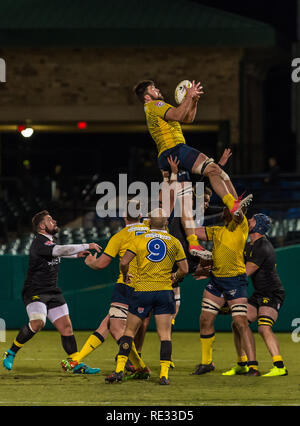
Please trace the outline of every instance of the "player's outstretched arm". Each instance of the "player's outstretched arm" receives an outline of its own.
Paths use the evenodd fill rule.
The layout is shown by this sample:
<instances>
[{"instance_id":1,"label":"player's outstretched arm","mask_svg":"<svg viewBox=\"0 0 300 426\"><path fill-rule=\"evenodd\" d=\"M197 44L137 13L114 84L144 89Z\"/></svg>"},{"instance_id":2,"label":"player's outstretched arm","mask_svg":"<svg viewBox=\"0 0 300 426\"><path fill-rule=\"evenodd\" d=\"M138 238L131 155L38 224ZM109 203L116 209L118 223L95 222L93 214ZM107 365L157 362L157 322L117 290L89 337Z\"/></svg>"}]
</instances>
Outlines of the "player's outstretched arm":
<instances>
[{"instance_id":1,"label":"player's outstretched arm","mask_svg":"<svg viewBox=\"0 0 300 426\"><path fill-rule=\"evenodd\" d=\"M85 259L85 264L91 268L92 269L96 270L100 270L105 268L111 263L112 259L113 258L109 256L104 253L98 258L97 257L97 253L96 253L93 255L89 254Z\"/></svg>"},{"instance_id":2,"label":"player's outstretched arm","mask_svg":"<svg viewBox=\"0 0 300 426\"><path fill-rule=\"evenodd\" d=\"M186 122L192 122L195 118L197 103L200 97L203 93L203 87L198 83L193 82L192 87L190 88L186 88L187 93L185 98L179 106L175 108L170 108L166 113L164 118L168 121L178 121L183 123ZM193 118L189 116L192 111Z\"/></svg>"},{"instance_id":3,"label":"player's outstretched arm","mask_svg":"<svg viewBox=\"0 0 300 426\"><path fill-rule=\"evenodd\" d=\"M101 248L98 244L94 243L91 243L87 244L81 244L61 245L56 245L53 247L52 254L53 257L65 257L72 256L81 252L89 249L91 250L95 250L100 253L101 249Z\"/></svg>"}]
</instances>

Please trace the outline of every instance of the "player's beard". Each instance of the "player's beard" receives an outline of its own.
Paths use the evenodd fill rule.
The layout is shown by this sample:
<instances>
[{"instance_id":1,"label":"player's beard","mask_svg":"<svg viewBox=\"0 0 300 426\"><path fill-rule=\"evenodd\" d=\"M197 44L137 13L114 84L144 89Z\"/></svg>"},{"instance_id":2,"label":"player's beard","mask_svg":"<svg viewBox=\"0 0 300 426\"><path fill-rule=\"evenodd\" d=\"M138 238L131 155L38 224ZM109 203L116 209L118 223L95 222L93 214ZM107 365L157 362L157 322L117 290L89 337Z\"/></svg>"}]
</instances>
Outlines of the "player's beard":
<instances>
[{"instance_id":1,"label":"player's beard","mask_svg":"<svg viewBox=\"0 0 300 426\"><path fill-rule=\"evenodd\" d=\"M56 225L51 231L46 225L45 229L46 233L53 236L57 234L59 231L59 229Z\"/></svg>"},{"instance_id":2,"label":"player's beard","mask_svg":"<svg viewBox=\"0 0 300 426\"><path fill-rule=\"evenodd\" d=\"M163 102L164 98L163 95L159 95L156 97L155 97L150 94L148 94L154 102L154 100L162 100Z\"/></svg>"}]
</instances>

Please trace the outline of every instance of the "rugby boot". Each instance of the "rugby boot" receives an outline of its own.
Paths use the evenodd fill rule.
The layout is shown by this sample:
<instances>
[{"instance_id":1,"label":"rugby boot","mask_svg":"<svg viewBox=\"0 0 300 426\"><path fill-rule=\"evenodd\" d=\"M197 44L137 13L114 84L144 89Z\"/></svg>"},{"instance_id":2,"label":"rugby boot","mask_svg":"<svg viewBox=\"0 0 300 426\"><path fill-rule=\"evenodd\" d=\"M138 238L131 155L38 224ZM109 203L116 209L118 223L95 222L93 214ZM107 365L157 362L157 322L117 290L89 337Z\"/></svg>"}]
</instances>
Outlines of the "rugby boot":
<instances>
[{"instance_id":1,"label":"rugby boot","mask_svg":"<svg viewBox=\"0 0 300 426\"><path fill-rule=\"evenodd\" d=\"M145 368L136 370L133 374L127 375L124 378L124 380L129 380L133 379L138 380L147 380L149 379L151 374L151 370L146 366Z\"/></svg>"},{"instance_id":2,"label":"rugby boot","mask_svg":"<svg viewBox=\"0 0 300 426\"><path fill-rule=\"evenodd\" d=\"M239 213L242 212L243 208L248 207L253 200L253 195L251 194L244 198L243 197L242 199L243 195L237 198L239 199L235 200L233 208L230 211L230 213L234 216L238 216Z\"/></svg>"},{"instance_id":3,"label":"rugby boot","mask_svg":"<svg viewBox=\"0 0 300 426\"><path fill-rule=\"evenodd\" d=\"M249 367L249 371L243 375L247 376L260 376L261 374L258 370L251 367Z\"/></svg>"},{"instance_id":4,"label":"rugby boot","mask_svg":"<svg viewBox=\"0 0 300 426\"><path fill-rule=\"evenodd\" d=\"M93 368L83 363L79 363L75 361L70 358L67 359L62 361L61 364L62 369L67 372L72 372L75 374L96 374L100 373L100 368Z\"/></svg>"},{"instance_id":5,"label":"rugby boot","mask_svg":"<svg viewBox=\"0 0 300 426\"><path fill-rule=\"evenodd\" d=\"M116 383L121 383L123 379L123 372L121 371L118 373L114 372L110 375L105 378L105 383L109 384Z\"/></svg>"},{"instance_id":6,"label":"rugby boot","mask_svg":"<svg viewBox=\"0 0 300 426\"><path fill-rule=\"evenodd\" d=\"M170 381L164 376L162 376L159 381L159 384L162 385L170 385Z\"/></svg>"},{"instance_id":7,"label":"rugby boot","mask_svg":"<svg viewBox=\"0 0 300 426\"><path fill-rule=\"evenodd\" d=\"M249 367L247 365L243 366L241 366L237 364L237 365L233 367L229 370L225 372L222 373L223 377L224 376L243 375L249 371Z\"/></svg>"},{"instance_id":8,"label":"rugby boot","mask_svg":"<svg viewBox=\"0 0 300 426\"><path fill-rule=\"evenodd\" d=\"M214 370L215 368L214 364L212 363L211 363L207 365L205 364L199 364L196 368L196 370L190 375L200 375L208 373Z\"/></svg>"},{"instance_id":9,"label":"rugby boot","mask_svg":"<svg viewBox=\"0 0 300 426\"><path fill-rule=\"evenodd\" d=\"M3 367L10 371L12 370L15 357L16 354L12 351L10 349L4 353L3 356Z\"/></svg>"},{"instance_id":10,"label":"rugby boot","mask_svg":"<svg viewBox=\"0 0 300 426\"><path fill-rule=\"evenodd\" d=\"M204 260L209 261L212 259L212 254L211 252L207 250L199 244L195 245L189 245L189 253L193 256L199 257Z\"/></svg>"},{"instance_id":11,"label":"rugby boot","mask_svg":"<svg viewBox=\"0 0 300 426\"><path fill-rule=\"evenodd\" d=\"M274 366L269 372L261 376L264 377L271 377L280 376L284 376L288 375L288 371L286 367L280 368L279 368L276 366Z\"/></svg>"}]
</instances>

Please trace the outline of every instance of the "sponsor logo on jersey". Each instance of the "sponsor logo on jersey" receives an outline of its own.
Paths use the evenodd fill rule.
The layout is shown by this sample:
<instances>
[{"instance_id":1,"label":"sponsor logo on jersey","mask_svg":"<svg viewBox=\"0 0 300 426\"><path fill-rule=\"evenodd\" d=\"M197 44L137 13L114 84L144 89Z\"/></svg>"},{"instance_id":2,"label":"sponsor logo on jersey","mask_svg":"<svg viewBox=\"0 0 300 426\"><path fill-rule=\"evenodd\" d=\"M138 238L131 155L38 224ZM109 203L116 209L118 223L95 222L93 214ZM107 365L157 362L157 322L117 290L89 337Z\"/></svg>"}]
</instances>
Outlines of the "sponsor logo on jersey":
<instances>
[{"instance_id":1,"label":"sponsor logo on jersey","mask_svg":"<svg viewBox=\"0 0 300 426\"><path fill-rule=\"evenodd\" d=\"M55 243L54 242L49 240L50 241L46 241L44 244L44 245L49 246L55 245Z\"/></svg>"},{"instance_id":2,"label":"sponsor logo on jersey","mask_svg":"<svg viewBox=\"0 0 300 426\"><path fill-rule=\"evenodd\" d=\"M157 101L155 104L155 106L160 107L164 106L165 104L165 103L161 101Z\"/></svg>"}]
</instances>

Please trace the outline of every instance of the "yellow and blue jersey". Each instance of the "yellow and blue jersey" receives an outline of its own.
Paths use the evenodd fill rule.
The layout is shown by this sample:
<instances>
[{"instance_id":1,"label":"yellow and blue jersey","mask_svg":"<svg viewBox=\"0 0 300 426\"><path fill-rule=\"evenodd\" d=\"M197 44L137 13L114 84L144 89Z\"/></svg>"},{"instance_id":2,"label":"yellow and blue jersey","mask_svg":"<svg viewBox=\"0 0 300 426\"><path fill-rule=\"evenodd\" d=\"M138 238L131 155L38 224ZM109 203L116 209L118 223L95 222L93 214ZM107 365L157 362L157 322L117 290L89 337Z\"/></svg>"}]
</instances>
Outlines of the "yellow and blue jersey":
<instances>
[{"instance_id":1,"label":"yellow and blue jersey","mask_svg":"<svg viewBox=\"0 0 300 426\"><path fill-rule=\"evenodd\" d=\"M186 144L185 139L183 135L181 126L178 121L169 121L165 120L165 115L168 110L173 107L169 104L161 100L155 100L149 102L144 105L144 109L146 116L146 120L149 131L151 135L157 146L158 152L158 157L165 151L174 147L179 144Z\"/></svg>"},{"instance_id":2,"label":"yellow and blue jersey","mask_svg":"<svg viewBox=\"0 0 300 426\"><path fill-rule=\"evenodd\" d=\"M122 258L131 242L136 236L149 231L149 228L143 224L139 223L135 223L137 224L128 225L116 234L111 237L104 251L104 255L105 254L114 259L117 255ZM129 273L133 275L134 277L130 283L125 283L131 287L134 287L135 280L137 279L137 265L136 260L134 258L129 267ZM124 283L122 274L121 272L118 278L117 283Z\"/></svg>"},{"instance_id":3,"label":"yellow and blue jersey","mask_svg":"<svg viewBox=\"0 0 300 426\"><path fill-rule=\"evenodd\" d=\"M235 277L246 273L244 258L244 250L247 240L249 231L247 218L245 216L241 224L239 224L232 220L227 226L218 226L206 227L205 229L207 240L213 242L213 251L212 249L213 265L212 272L215 277Z\"/></svg>"},{"instance_id":4,"label":"yellow and blue jersey","mask_svg":"<svg viewBox=\"0 0 300 426\"><path fill-rule=\"evenodd\" d=\"M151 230L131 240L128 250L136 255L133 261L136 260L138 279L134 281L134 285L135 291L151 291L172 290L172 285L171 274L174 263L186 259L186 256L180 242L166 231L162 230Z\"/></svg>"}]
</instances>

